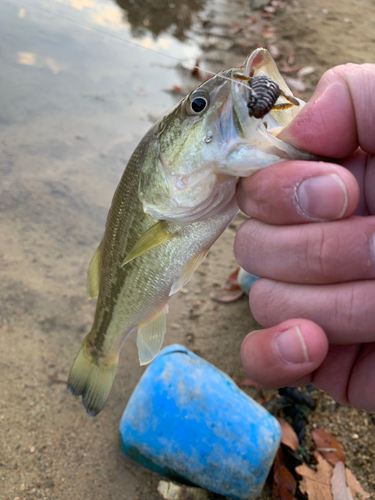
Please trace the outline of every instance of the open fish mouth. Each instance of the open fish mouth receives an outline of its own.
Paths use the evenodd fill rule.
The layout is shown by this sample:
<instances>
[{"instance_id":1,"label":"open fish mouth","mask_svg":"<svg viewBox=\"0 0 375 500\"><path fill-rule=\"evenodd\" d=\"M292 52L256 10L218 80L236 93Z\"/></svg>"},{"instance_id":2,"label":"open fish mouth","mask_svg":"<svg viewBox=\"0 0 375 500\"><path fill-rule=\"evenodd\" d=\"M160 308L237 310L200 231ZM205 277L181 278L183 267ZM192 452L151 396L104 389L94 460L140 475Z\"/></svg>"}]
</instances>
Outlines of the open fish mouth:
<instances>
[{"instance_id":1,"label":"open fish mouth","mask_svg":"<svg viewBox=\"0 0 375 500\"><path fill-rule=\"evenodd\" d=\"M277 139L278 132L294 118L304 103L295 99L280 73L270 53L265 49L258 49L251 54L242 67L225 71L206 81L184 99L164 118L162 131L152 139L156 143L153 147L154 153L148 155L140 177L139 197L145 213L149 214L155 219L184 223L189 223L205 219L216 213L233 198L238 177L246 177L265 167L282 161L299 159L312 160L313 156Z\"/></svg>"}]
</instances>

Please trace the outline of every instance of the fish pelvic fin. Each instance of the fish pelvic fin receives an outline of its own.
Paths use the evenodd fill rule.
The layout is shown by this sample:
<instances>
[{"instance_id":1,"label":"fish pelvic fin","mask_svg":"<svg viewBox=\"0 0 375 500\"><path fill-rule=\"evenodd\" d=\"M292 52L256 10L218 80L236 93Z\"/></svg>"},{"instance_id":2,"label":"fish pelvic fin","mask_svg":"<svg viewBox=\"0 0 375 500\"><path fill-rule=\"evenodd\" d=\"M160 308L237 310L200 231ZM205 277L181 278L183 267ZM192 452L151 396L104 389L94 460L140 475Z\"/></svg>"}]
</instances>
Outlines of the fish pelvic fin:
<instances>
[{"instance_id":1,"label":"fish pelvic fin","mask_svg":"<svg viewBox=\"0 0 375 500\"><path fill-rule=\"evenodd\" d=\"M70 392L75 396L82 395L82 401L89 416L96 416L104 407L109 396L118 367L118 356L109 360L105 358L96 360L91 355L87 347L86 340L84 340L70 371L67 385Z\"/></svg>"},{"instance_id":2,"label":"fish pelvic fin","mask_svg":"<svg viewBox=\"0 0 375 500\"><path fill-rule=\"evenodd\" d=\"M161 348L166 330L166 321L167 305L149 322L138 327L137 338L137 343L140 365L144 365L149 363L155 359Z\"/></svg>"},{"instance_id":3,"label":"fish pelvic fin","mask_svg":"<svg viewBox=\"0 0 375 500\"><path fill-rule=\"evenodd\" d=\"M164 221L159 221L149 228L138 240L132 249L127 255L122 263L121 267L125 266L129 262L138 257L149 250L158 246L161 244L166 242L177 235L178 233L169 232Z\"/></svg>"},{"instance_id":4,"label":"fish pelvic fin","mask_svg":"<svg viewBox=\"0 0 375 500\"><path fill-rule=\"evenodd\" d=\"M178 292L183 286L185 286L190 279L192 275L197 269L204 259L208 253L210 249L204 250L196 255L185 267L180 277L173 284L170 291L169 296L171 296Z\"/></svg>"},{"instance_id":5,"label":"fish pelvic fin","mask_svg":"<svg viewBox=\"0 0 375 500\"><path fill-rule=\"evenodd\" d=\"M91 299L98 295L99 291L100 282L101 266L101 259L102 255L103 239L99 245L92 258L90 263L87 278L87 295L89 299Z\"/></svg>"}]
</instances>

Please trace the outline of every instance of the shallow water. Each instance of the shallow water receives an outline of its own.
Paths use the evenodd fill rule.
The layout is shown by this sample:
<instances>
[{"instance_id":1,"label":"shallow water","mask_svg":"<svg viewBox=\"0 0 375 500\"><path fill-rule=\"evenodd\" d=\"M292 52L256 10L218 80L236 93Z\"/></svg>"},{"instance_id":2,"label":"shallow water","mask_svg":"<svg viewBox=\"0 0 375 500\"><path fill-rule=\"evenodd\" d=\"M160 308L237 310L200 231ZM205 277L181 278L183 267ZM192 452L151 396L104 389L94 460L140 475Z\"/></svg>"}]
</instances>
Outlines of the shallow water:
<instances>
[{"instance_id":1,"label":"shallow water","mask_svg":"<svg viewBox=\"0 0 375 500\"><path fill-rule=\"evenodd\" d=\"M61 160L74 162L75 172L82 171L89 162L91 173L116 181L133 149L155 118L170 108L175 99L164 90L180 84L174 61L123 42L132 41L170 56L192 61L198 53L197 45L182 43L168 33L161 33L157 40L146 28L142 37L137 39L132 36L130 24L125 19L125 14L119 6L109 1L87 0L66 0L54 1L32 0L24 3L8 1L0 3L0 79L1 93L0 130L3 147L16 166L18 177L21 169L28 175L37 170L39 176L45 171L42 164L50 165ZM11 176L16 173L8 166L6 173ZM30 157L40 159L30 166Z\"/></svg>"}]
</instances>

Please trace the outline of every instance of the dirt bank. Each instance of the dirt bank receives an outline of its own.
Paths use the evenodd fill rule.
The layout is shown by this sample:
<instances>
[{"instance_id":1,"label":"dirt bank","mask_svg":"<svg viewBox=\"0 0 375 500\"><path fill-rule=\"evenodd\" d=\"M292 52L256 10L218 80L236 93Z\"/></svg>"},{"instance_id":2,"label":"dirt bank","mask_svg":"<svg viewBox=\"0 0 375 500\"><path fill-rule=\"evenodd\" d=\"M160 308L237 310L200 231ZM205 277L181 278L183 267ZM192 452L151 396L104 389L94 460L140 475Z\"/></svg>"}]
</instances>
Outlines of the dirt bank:
<instances>
[{"instance_id":1,"label":"dirt bank","mask_svg":"<svg viewBox=\"0 0 375 500\"><path fill-rule=\"evenodd\" d=\"M119 451L117 428L125 405L143 371L139 366L134 338L130 338L122 350L120 367L111 396L104 411L93 420L87 416L80 402L67 393L65 383L69 368L84 334L90 329L95 304L86 300L85 282L88 263L101 237L110 200L117 181L133 148L149 125L148 115L162 112L155 103L168 104L163 94L153 94L152 88L146 89L147 73L138 79L133 89L131 80L123 87L119 82L130 75L113 76L109 69L97 78L80 51L79 32L73 48L79 55L74 63L77 73L69 72L73 63L34 49L27 43L16 48L21 66L9 64L1 76L9 89L24 84L28 92L14 104L3 101L0 118L0 218L1 230L0 253L0 394L0 500L44 498L54 500L102 499L157 500L157 476L125 460ZM206 5L193 27L210 64L224 60L228 67L242 60L254 46L272 44L279 52L278 63L301 67L312 66L315 70L301 80L306 88L299 93L308 97L321 74L332 65L348 62L375 62L375 4L370 0L324 0L287 2L269 16L262 17L260 12L251 12L247 1L219 2ZM184 290L171 300L165 344L181 343L223 370L238 382L244 377L239 355L242 338L254 327L246 298L221 306L210 299L236 265L232 253L233 239L240 217L215 245L206 260ZM341 407L334 412L334 402L324 395L315 393L319 406L310 418L310 424L323 427L335 434L346 450L348 465L368 491L375 492L375 419L369 413ZM103 65L112 58L115 65L120 58L121 44L115 47L105 37L91 41L91 48ZM112 4L103 1L102 17L120 23L123 13ZM56 54L68 49L68 38L51 35ZM68 75L63 92L55 82L65 70ZM37 84L34 69L45 72L44 85ZM27 14L16 8L15 19L24 19ZM82 74L93 77L89 85L79 79ZM22 40L22 30L17 26L16 40ZM169 75L164 87L170 90L172 81ZM1 40L5 49L9 41L5 34ZM130 115L135 106L138 111L137 119ZM125 130L121 125L130 119L131 125ZM141 98L146 101L134 100L132 90ZM262 500L272 498L267 489ZM35 32L35 44L42 38ZM67 22L66 33L74 28ZM28 71L25 82L21 71Z\"/></svg>"}]
</instances>

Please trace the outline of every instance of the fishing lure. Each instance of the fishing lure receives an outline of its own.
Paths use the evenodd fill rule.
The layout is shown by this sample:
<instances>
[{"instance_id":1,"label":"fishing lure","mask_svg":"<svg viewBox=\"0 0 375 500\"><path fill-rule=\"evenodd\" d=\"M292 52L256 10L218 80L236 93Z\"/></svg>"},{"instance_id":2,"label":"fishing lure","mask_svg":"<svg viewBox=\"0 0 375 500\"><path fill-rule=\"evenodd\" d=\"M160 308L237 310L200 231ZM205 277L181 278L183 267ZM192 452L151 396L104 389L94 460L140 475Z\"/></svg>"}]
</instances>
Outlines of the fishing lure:
<instances>
[{"instance_id":1,"label":"fishing lure","mask_svg":"<svg viewBox=\"0 0 375 500\"><path fill-rule=\"evenodd\" d=\"M249 116L261 119L272 110L282 110L291 108L293 106L299 106L299 101L292 96L283 92L275 81L264 75L252 76L248 76L236 73L233 76L237 79L247 83L250 92L247 106L249 110ZM276 104L276 103L280 96L284 97L289 102Z\"/></svg>"}]
</instances>

